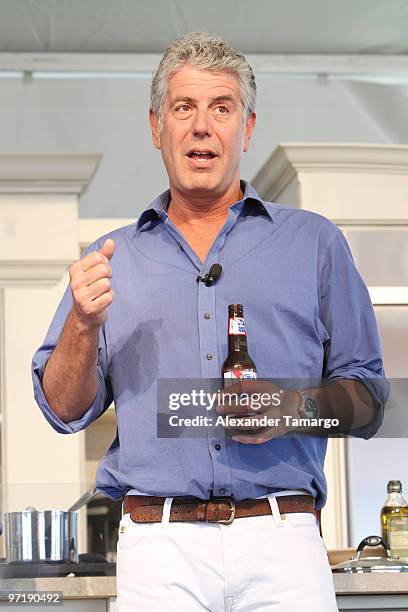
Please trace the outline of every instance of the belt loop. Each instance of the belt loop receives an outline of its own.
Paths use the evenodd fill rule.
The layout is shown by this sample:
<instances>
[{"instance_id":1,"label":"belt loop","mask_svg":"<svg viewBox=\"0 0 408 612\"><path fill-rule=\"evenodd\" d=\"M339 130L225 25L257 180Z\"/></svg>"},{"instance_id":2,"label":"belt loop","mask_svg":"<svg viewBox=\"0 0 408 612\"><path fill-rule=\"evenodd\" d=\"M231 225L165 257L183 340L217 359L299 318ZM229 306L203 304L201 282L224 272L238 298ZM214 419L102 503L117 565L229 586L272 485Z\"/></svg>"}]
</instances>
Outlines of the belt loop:
<instances>
[{"instance_id":1,"label":"belt loop","mask_svg":"<svg viewBox=\"0 0 408 612\"><path fill-rule=\"evenodd\" d=\"M275 494L271 494L267 495L268 500L270 505L272 514L276 525L278 527L282 527L284 524L282 520Z\"/></svg>"},{"instance_id":2,"label":"belt loop","mask_svg":"<svg viewBox=\"0 0 408 612\"><path fill-rule=\"evenodd\" d=\"M170 515L171 507L173 501L173 497L166 497L163 506L161 525L162 528L166 528L168 527Z\"/></svg>"}]
</instances>

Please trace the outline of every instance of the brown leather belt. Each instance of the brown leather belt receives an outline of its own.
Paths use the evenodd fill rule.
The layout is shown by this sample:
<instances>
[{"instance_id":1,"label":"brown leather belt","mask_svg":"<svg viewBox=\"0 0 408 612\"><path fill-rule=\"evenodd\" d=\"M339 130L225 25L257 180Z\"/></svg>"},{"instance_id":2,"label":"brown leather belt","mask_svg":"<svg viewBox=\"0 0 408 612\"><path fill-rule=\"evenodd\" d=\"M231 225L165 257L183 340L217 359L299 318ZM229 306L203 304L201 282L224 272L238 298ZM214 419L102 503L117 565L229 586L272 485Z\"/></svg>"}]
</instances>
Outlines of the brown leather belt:
<instances>
[{"instance_id":1,"label":"brown leather belt","mask_svg":"<svg viewBox=\"0 0 408 612\"><path fill-rule=\"evenodd\" d=\"M169 521L178 521L207 522L229 524L236 518L266 515L271 514L270 504L267 498L255 499L246 499L236 502L232 499L227 497L215 497L205 500L193 497L174 497L172 502ZM128 495L124 497L123 508L123 514L130 513L131 518L135 523L156 522L161 522L165 497ZM316 514L313 497L308 495L290 495L276 497L280 514L304 512Z\"/></svg>"}]
</instances>

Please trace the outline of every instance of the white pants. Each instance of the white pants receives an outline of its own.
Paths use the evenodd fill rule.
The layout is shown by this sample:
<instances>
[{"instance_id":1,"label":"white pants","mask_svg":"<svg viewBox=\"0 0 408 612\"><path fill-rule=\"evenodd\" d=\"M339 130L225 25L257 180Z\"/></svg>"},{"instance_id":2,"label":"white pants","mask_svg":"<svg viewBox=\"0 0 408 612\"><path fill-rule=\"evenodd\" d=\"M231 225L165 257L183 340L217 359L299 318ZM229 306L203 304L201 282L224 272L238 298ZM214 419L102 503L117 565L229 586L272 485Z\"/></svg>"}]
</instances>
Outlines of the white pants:
<instances>
[{"instance_id":1,"label":"white pants","mask_svg":"<svg viewBox=\"0 0 408 612\"><path fill-rule=\"evenodd\" d=\"M256 610L275 612L337 612L333 582L326 550L313 514L309 513L292 513L280 515L275 497L271 495L269 499L273 515L235 519L230 525L186 522L168 522L168 504L162 523L134 523L128 514L124 515L120 523L117 553L117 612L196 612L205 610L213 612L239 611L252 612Z\"/></svg>"}]
</instances>

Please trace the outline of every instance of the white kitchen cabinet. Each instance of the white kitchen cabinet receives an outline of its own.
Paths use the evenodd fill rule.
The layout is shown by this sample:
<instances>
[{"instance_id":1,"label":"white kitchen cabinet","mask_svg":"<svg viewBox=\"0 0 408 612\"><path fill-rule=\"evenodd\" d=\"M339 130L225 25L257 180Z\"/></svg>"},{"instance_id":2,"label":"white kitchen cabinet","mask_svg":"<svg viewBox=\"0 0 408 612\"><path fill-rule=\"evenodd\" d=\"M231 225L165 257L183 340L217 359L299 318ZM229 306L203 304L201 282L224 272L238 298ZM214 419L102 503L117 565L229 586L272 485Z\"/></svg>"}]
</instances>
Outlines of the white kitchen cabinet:
<instances>
[{"instance_id":1,"label":"white kitchen cabinet","mask_svg":"<svg viewBox=\"0 0 408 612\"><path fill-rule=\"evenodd\" d=\"M370 612L404 612L408 611L408 595L402 594L386 594L382 595L357 595L337 596L337 604L340 612L346 611L351 612L361 612L365 611Z\"/></svg>"}]
</instances>

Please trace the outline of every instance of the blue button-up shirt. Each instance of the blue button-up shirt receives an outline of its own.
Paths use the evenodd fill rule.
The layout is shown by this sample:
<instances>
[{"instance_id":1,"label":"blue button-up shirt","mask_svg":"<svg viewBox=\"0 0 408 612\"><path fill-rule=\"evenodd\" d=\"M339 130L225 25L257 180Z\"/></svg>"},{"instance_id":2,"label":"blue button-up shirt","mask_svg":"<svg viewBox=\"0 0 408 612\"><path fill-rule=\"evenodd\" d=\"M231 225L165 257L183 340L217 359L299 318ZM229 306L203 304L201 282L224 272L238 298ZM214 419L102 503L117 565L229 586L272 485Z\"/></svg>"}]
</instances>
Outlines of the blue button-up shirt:
<instances>
[{"instance_id":1,"label":"blue button-up shirt","mask_svg":"<svg viewBox=\"0 0 408 612\"><path fill-rule=\"evenodd\" d=\"M87 252L100 248L107 237L115 239L116 249L112 261L114 300L109 309L109 318L100 331L98 358L98 391L94 402L79 420L65 423L57 417L48 404L42 389L42 378L46 363L55 346L72 304L71 290L67 288L43 343L34 356L32 367L35 397L46 419L59 433L74 433L86 427L114 402L117 421L117 435L99 465L97 472L97 488L115 499L131 490L144 494L165 496L188 495L207 498L211 495L232 495L235 499L252 498L283 490L305 490L315 497L317 507L323 506L326 498L326 485L323 468L327 439L308 436L276 438L259 445L246 445L229 439L217 440L208 438L166 439L157 437L157 379L162 378L217 378L227 354L227 307L231 302L244 304L250 354L256 365L259 377L312 379L341 377L362 379L374 396L380 415L386 398L383 386L374 383L384 375L377 324L368 292L354 265L347 243L338 228L326 218L311 212L263 201L251 186L243 181L244 197L230 207L225 224L214 241L203 264L167 215L169 190L156 198L136 222L103 236L88 248ZM222 275L215 285L208 287L196 281L197 275L203 276L214 262L222 264Z\"/></svg>"}]
</instances>

